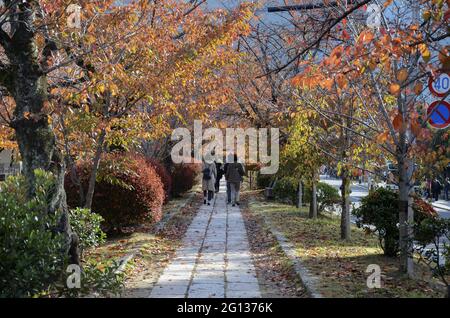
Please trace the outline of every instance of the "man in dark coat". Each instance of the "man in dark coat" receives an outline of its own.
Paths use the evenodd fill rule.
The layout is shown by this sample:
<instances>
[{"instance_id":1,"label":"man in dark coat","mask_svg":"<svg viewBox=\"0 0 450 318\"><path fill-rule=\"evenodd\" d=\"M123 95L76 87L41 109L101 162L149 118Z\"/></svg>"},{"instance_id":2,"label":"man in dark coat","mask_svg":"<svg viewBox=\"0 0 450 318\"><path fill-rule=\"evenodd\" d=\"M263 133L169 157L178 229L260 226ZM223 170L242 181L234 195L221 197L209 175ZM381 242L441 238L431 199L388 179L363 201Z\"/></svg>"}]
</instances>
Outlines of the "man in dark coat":
<instances>
[{"instance_id":1,"label":"man in dark coat","mask_svg":"<svg viewBox=\"0 0 450 318\"><path fill-rule=\"evenodd\" d=\"M439 196L442 188L441 184L437 178L435 179L434 179L431 186L431 190L433 195L433 197L435 201L439 200Z\"/></svg>"}]
</instances>

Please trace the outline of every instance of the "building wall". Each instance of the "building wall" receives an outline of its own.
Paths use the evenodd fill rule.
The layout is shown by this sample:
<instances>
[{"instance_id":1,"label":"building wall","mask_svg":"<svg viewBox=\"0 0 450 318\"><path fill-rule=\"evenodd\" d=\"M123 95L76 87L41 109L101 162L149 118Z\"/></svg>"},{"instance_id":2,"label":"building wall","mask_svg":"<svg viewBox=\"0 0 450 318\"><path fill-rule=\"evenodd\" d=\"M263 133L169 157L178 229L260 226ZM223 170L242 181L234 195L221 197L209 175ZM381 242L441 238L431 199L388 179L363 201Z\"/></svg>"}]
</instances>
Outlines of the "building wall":
<instances>
[{"instance_id":1,"label":"building wall","mask_svg":"<svg viewBox=\"0 0 450 318\"><path fill-rule=\"evenodd\" d=\"M9 167L11 163L12 150L4 150L0 152L0 166Z\"/></svg>"}]
</instances>

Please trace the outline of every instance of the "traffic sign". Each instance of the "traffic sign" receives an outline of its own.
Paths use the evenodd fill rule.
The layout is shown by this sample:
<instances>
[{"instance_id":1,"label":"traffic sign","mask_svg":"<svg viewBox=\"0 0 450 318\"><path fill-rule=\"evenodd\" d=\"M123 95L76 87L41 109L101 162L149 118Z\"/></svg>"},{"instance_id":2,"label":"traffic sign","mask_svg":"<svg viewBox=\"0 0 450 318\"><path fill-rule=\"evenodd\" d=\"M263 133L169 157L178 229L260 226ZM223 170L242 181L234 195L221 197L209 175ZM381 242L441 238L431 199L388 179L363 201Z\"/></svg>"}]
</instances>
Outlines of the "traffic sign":
<instances>
[{"instance_id":1,"label":"traffic sign","mask_svg":"<svg viewBox=\"0 0 450 318\"><path fill-rule=\"evenodd\" d=\"M428 122L433 128L444 129L450 126L450 104L445 101L435 101L429 105L427 112Z\"/></svg>"},{"instance_id":2,"label":"traffic sign","mask_svg":"<svg viewBox=\"0 0 450 318\"><path fill-rule=\"evenodd\" d=\"M438 97L443 97L447 94L450 89L450 78L449 74L445 73L442 73L435 77L430 76L428 84L430 92L434 95Z\"/></svg>"}]
</instances>

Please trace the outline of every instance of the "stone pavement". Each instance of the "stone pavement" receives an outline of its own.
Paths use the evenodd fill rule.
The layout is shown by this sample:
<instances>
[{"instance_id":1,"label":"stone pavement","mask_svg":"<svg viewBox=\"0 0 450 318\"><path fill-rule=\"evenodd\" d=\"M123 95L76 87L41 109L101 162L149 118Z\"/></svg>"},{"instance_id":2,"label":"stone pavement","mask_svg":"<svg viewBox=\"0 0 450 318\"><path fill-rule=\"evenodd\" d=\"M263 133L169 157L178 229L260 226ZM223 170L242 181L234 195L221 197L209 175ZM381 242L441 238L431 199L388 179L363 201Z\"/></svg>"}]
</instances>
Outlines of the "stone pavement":
<instances>
[{"instance_id":1,"label":"stone pavement","mask_svg":"<svg viewBox=\"0 0 450 318\"><path fill-rule=\"evenodd\" d=\"M249 248L247 234L242 216L238 206L234 207L226 204L226 189L225 182L221 182L220 190L211 206L202 205L187 231L181 247L177 251L175 257L166 268L151 292L150 298L257 298L261 297L259 286Z\"/></svg>"}]
</instances>

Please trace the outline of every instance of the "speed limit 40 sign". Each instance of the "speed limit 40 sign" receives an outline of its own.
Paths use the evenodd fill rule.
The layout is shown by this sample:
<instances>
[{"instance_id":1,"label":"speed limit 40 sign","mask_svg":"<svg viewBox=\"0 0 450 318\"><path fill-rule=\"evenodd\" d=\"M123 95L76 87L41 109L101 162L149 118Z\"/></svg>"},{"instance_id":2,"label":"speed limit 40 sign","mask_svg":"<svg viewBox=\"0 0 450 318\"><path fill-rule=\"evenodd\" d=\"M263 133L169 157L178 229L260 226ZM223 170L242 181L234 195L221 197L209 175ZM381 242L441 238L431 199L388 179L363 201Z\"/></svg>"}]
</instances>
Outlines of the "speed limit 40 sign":
<instances>
[{"instance_id":1,"label":"speed limit 40 sign","mask_svg":"<svg viewBox=\"0 0 450 318\"><path fill-rule=\"evenodd\" d=\"M429 87L430 92L434 95L438 97L443 97L447 94L450 89L450 78L449 74L445 73L442 73L435 77L430 76L428 85Z\"/></svg>"}]
</instances>

